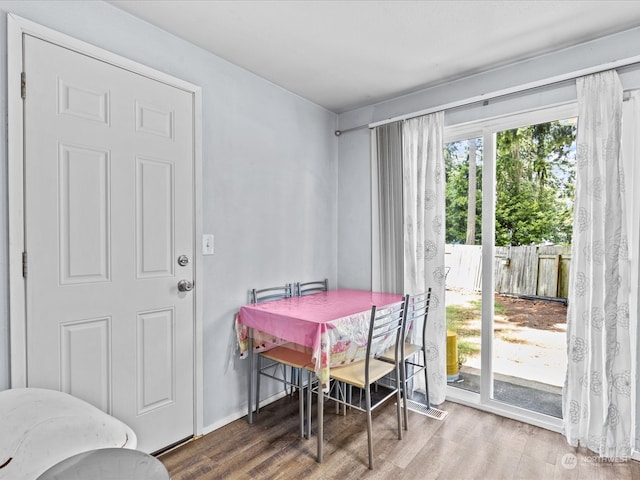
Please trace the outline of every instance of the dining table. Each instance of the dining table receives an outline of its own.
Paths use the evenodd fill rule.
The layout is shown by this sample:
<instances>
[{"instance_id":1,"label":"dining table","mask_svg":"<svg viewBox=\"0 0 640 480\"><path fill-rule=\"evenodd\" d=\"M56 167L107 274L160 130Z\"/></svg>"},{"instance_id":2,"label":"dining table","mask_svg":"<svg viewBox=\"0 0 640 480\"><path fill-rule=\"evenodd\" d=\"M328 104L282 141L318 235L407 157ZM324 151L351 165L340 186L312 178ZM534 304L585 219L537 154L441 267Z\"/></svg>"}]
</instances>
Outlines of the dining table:
<instances>
[{"instance_id":1,"label":"dining table","mask_svg":"<svg viewBox=\"0 0 640 480\"><path fill-rule=\"evenodd\" d=\"M372 307L376 306L378 310L403 301L402 295L351 289L335 289L301 296L297 296L255 304L244 305L240 309L236 318L236 332L241 357L249 357L248 378L248 422L253 423L253 354L283 343L290 343L311 349L314 374L318 380L318 461L322 463L323 443L322 419L323 413L323 392L328 392L330 379L330 369L365 359L369 325Z\"/></svg>"}]
</instances>

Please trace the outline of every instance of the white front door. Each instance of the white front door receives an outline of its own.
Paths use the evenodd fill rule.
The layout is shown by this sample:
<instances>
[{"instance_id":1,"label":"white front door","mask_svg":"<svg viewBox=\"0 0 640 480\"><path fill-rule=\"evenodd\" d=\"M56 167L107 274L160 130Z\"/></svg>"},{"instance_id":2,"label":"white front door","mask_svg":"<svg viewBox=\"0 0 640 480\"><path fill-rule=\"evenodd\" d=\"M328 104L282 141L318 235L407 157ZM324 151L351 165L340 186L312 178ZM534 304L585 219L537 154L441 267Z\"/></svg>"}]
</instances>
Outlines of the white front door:
<instances>
[{"instance_id":1,"label":"white front door","mask_svg":"<svg viewBox=\"0 0 640 480\"><path fill-rule=\"evenodd\" d=\"M191 93L25 34L24 39L24 68L28 84L24 102L26 290L27 344L27 385L62 390L89 402L129 424L138 435L138 448L149 453L194 435L194 291L178 291L179 280L193 281L194 239L194 150L193 101Z\"/></svg>"}]
</instances>

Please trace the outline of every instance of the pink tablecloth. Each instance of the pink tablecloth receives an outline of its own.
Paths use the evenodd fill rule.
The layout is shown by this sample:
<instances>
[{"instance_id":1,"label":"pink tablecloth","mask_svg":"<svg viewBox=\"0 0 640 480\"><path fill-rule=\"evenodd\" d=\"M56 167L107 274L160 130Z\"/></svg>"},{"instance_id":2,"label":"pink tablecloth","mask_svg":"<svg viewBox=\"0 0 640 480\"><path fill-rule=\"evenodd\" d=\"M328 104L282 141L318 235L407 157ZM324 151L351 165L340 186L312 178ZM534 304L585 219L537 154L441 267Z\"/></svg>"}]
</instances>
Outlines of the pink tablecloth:
<instances>
[{"instance_id":1,"label":"pink tablecloth","mask_svg":"<svg viewBox=\"0 0 640 480\"><path fill-rule=\"evenodd\" d=\"M378 310L401 301L403 296L396 294L377 293L366 291L341 289L314 294L241 307L237 320L238 326L238 337L241 353L246 353L248 346L247 328L251 328L259 332L253 336L263 339L267 338L274 343L280 343L281 340L312 348L316 374L325 388L329 385L329 368L365 358L367 337L371 308L375 304ZM258 349L265 346L257 345Z\"/></svg>"}]
</instances>

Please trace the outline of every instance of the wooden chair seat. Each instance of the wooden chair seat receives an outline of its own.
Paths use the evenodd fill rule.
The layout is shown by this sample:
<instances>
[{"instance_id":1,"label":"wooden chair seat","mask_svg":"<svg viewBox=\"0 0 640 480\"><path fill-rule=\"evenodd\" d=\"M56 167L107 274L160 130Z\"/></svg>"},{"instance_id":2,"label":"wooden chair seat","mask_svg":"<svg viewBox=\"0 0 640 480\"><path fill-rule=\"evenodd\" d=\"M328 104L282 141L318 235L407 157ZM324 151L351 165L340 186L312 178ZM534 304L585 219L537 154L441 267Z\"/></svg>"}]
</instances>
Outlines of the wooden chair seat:
<instances>
[{"instance_id":1,"label":"wooden chair seat","mask_svg":"<svg viewBox=\"0 0 640 480\"><path fill-rule=\"evenodd\" d=\"M338 381L347 383L356 387L364 389L366 385L364 361L359 361L343 367L335 367L331 369L331 378ZM374 359L370 361L370 382L374 382L395 371L395 365Z\"/></svg>"},{"instance_id":2,"label":"wooden chair seat","mask_svg":"<svg viewBox=\"0 0 640 480\"><path fill-rule=\"evenodd\" d=\"M422 350L422 346L411 343L405 342L404 345L404 352L405 354L403 360L409 358ZM389 349L377 358L386 362L394 362L394 349Z\"/></svg>"},{"instance_id":3,"label":"wooden chair seat","mask_svg":"<svg viewBox=\"0 0 640 480\"><path fill-rule=\"evenodd\" d=\"M306 368L310 365L313 370L312 356L312 352L311 348L305 348L303 351L289 348L285 345L282 345L263 352L262 353L263 357L297 369Z\"/></svg>"}]
</instances>

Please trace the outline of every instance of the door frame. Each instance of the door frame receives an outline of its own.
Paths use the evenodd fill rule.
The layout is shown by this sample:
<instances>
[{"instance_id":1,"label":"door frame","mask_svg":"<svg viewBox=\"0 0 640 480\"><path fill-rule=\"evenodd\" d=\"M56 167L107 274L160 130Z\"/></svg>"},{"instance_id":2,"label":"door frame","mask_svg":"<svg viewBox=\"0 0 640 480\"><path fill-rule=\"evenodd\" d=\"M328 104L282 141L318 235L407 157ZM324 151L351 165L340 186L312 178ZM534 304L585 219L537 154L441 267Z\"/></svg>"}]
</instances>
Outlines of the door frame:
<instances>
[{"instance_id":1,"label":"door frame","mask_svg":"<svg viewBox=\"0 0 640 480\"><path fill-rule=\"evenodd\" d=\"M27 386L26 282L23 273L23 253L25 248L24 171L24 125L23 102L21 95L21 74L23 70L23 35L27 34L129 71L183 90L191 94L193 109L193 137L194 235L193 239L194 263L194 350L193 354L194 368L194 436L203 433L203 350L202 346L203 324L203 301L198 288L202 283L202 253L199 240L202 236L202 95L200 87L31 21L12 13L7 13L7 67L8 147L9 293L10 359L11 364L10 379L12 389Z\"/></svg>"},{"instance_id":2,"label":"door frame","mask_svg":"<svg viewBox=\"0 0 640 480\"><path fill-rule=\"evenodd\" d=\"M553 431L562 432L562 420L537 412L503 402L494 399L493 343L494 333L494 289L495 229L496 176L495 166L496 158L495 144L497 132L526 125L546 122L578 116L577 100L570 100L560 104L545 106L531 110L527 109L486 119L446 127L443 144L465 138L482 138L484 151L483 158L484 165L482 179L482 257L481 264L490 268L482 268L481 277L482 281L481 300L481 364L480 393L470 392L447 384L447 399L506 417ZM489 235L483 234L490 231Z\"/></svg>"}]
</instances>

